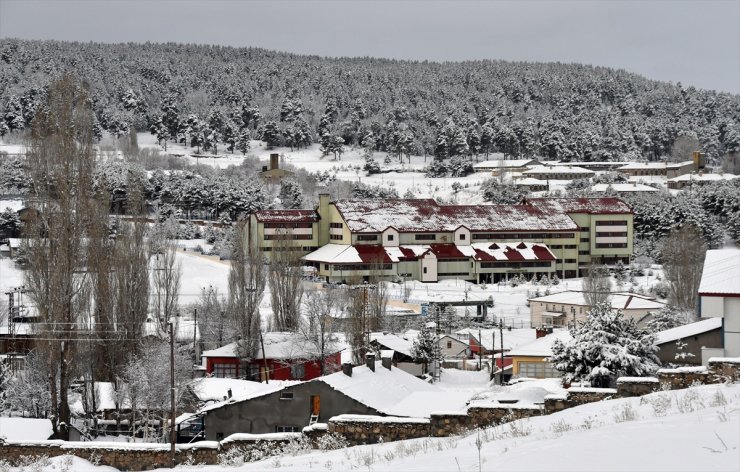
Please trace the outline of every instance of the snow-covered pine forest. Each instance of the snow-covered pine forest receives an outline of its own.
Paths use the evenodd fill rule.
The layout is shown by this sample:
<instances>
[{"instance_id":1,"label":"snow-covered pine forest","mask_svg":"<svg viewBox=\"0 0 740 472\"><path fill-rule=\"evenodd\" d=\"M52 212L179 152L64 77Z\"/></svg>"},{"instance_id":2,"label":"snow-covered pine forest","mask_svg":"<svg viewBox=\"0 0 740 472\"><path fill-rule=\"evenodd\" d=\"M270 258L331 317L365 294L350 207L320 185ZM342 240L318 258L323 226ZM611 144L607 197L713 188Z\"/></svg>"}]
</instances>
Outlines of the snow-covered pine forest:
<instances>
[{"instance_id":1,"label":"snow-covered pine forest","mask_svg":"<svg viewBox=\"0 0 740 472\"><path fill-rule=\"evenodd\" d=\"M90 90L98 137L105 131L119 137L132 130L153 131L162 142L180 141L200 150L226 148L247 151L250 139L262 139L272 146L300 148L319 141L324 153L340 155L345 145L387 152L400 160L410 155L436 156L437 173L456 172L445 164L456 156L478 156L500 151L509 156L536 156L567 161L657 160L669 156L680 159L683 150L701 148L711 164L720 164L727 154L740 151L740 96L651 80L622 70L576 64L487 61L436 63L363 58L328 58L290 54L261 49L183 44L111 44L0 39L0 135L28 127L51 82L67 72L84 79Z\"/></svg>"}]
</instances>

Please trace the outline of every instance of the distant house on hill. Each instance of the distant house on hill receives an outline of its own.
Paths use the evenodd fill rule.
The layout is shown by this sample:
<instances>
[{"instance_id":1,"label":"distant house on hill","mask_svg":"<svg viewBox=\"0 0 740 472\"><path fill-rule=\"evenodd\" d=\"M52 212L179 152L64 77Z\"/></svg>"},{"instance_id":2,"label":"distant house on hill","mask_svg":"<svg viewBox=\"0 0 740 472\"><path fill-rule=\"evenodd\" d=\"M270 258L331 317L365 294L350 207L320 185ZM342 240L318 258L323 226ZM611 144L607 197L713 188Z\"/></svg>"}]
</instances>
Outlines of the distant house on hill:
<instances>
[{"instance_id":1,"label":"distant house on hill","mask_svg":"<svg viewBox=\"0 0 740 472\"><path fill-rule=\"evenodd\" d=\"M261 346L252 360L245 364L239 357L236 351L237 343L232 343L213 350L204 351L201 357L206 370L206 375L219 378L244 378L254 380L309 380L321 376L321 367L315 347L308 342L299 333L277 332L271 332L263 335L264 353ZM339 347L336 351L327 357L325 364L329 372L337 372L341 362Z\"/></svg>"},{"instance_id":2,"label":"distant house on hill","mask_svg":"<svg viewBox=\"0 0 740 472\"><path fill-rule=\"evenodd\" d=\"M529 299L530 311L530 322L533 327L565 327L574 322L585 321L591 306L586 302L583 291L566 291ZM658 311L666 305L653 299L655 298L632 293L613 293L609 298L612 308L619 310L627 317L634 319L639 323L644 323L648 320L646 316L650 313Z\"/></svg>"},{"instance_id":3,"label":"distant house on hill","mask_svg":"<svg viewBox=\"0 0 740 472\"><path fill-rule=\"evenodd\" d=\"M538 335L544 335L532 342L521 346L508 352L506 355L511 359L512 371L512 376L520 378L552 378L561 377L562 374L553 367L549 360L553 353L552 346L555 340L566 342L570 340L571 336L568 330L556 330L552 333L548 334L544 331L538 331Z\"/></svg>"}]
</instances>

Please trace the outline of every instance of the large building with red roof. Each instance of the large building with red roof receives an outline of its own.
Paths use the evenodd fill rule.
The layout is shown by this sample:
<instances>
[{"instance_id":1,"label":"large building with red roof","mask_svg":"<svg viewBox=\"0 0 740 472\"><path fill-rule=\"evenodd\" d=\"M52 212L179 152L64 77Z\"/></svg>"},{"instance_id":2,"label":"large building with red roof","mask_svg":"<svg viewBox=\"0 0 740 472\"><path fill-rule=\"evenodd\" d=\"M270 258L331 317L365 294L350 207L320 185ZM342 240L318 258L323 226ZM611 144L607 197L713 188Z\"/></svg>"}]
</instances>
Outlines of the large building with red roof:
<instances>
[{"instance_id":1,"label":"large building with red roof","mask_svg":"<svg viewBox=\"0 0 740 472\"><path fill-rule=\"evenodd\" d=\"M593 262L604 264L628 263L632 248L633 215L630 207L618 198L544 198L528 199L518 205L441 205L432 199L367 199L330 201L329 195L321 195L317 210L265 210L252 213L248 227L250 245L263 251L288 250L302 251L306 264L315 267L318 275L328 281L349 282L378 278L391 279L406 278L429 282L453 278L481 282L494 282L518 275L529 278L556 274L561 278L578 277Z\"/></svg>"}]
</instances>

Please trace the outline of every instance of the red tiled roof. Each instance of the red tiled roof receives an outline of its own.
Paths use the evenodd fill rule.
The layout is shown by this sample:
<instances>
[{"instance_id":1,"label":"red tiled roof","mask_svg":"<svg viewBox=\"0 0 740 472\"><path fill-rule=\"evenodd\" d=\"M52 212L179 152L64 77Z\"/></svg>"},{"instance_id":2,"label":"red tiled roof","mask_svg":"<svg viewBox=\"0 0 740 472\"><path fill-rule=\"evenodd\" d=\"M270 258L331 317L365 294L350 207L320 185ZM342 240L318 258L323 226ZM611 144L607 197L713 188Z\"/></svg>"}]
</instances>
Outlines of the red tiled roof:
<instances>
[{"instance_id":1,"label":"red tiled roof","mask_svg":"<svg viewBox=\"0 0 740 472\"><path fill-rule=\"evenodd\" d=\"M539 245L533 245L532 248L533 251L538 260L549 261L557 260L552 253L545 246Z\"/></svg>"},{"instance_id":2,"label":"red tiled roof","mask_svg":"<svg viewBox=\"0 0 740 472\"><path fill-rule=\"evenodd\" d=\"M363 263L391 263L392 261L386 252L383 246L377 245L355 245L354 247Z\"/></svg>"},{"instance_id":3,"label":"red tiled roof","mask_svg":"<svg viewBox=\"0 0 740 472\"><path fill-rule=\"evenodd\" d=\"M431 244L430 248L435 255L439 259L451 259L468 258L463 253L459 251L458 247L452 243L447 243L445 244Z\"/></svg>"},{"instance_id":4,"label":"red tiled roof","mask_svg":"<svg viewBox=\"0 0 740 472\"><path fill-rule=\"evenodd\" d=\"M314 210L257 210L254 214L258 222L315 222L319 220L318 213Z\"/></svg>"}]
</instances>

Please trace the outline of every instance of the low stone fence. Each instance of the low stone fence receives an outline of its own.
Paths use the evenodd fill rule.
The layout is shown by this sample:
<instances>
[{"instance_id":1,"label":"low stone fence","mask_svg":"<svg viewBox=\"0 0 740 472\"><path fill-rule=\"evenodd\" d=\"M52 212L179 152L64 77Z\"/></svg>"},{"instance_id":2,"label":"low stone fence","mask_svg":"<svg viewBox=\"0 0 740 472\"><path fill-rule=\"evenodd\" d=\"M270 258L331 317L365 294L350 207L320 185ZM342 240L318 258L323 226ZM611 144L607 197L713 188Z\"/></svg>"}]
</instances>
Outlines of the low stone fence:
<instances>
[{"instance_id":1,"label":"low stone fence","mask_svg":"<svg viewBox=\"0 0 740 472\"><path fill-rule=\"evenodd\" d=\"M658 370L657 374L660 385L664 389L682 389L687 388L695 384L706 384L717 383L715 378L706 367L699 366L697 367L681 367L673 369L662 369Z\"/></svg>"},{"instance_id":2,"label":"low stone fence","mask_svg":"<svg viewBox=\"0 0 740 472\"><path fill-rule=\"evenodd\" d=\"M246 451L259 447L263 447L266 442L273 446L281 446L293 440L300 439L304 434L295 432L293 433L277 433L259 434L237 433L231 435L220 442L221 452L227 452L232 449L239 448Z\"/></svg>"},{"instance_id":3,"label":"low stone fence","mask_svg":"<svg viewBox=\"0 0 740 472\"><path fill-rule=\"evenodd\" d=\"M660 382L658 378L654 377L621 377L617 379L617 395L620 397L632 397L645 395L660 390Z\"/></svg>"},{"instance_id":4,"label":"low stone fence","mask_svg":"<svg viewBox=\"0 0 740 472\"><path fill-rule=\"evenodd\" d=\"M709 370L715 379L713 380L720 382L735 382L740 381L740 358L710 358L708 361Z\"/></svg>"},{"instance_id":5,"label":"low stone fence","mask_svg":"<svg viewBox=\"0 0 740 472\"><path fill-rule=\"evenodd\" d=\"M328 434L328 423L317 423L303 428L302 432L303 436L307 438L311 443L312 447L317 448L319 442L321 438Z\"/></svg>"},{"instance_id":6,"label":"low stone fence","mask_svg":"<svg viewBox=\"0 0 740 472\"><path fill-rule=\"evenodd\" d=\"M373 444L382 442L410 439L430 436L430 420L425 418L387 417L364 415L340 415L330 418L328 425L328 432L342 435L351 445L366 444Z\"/></svg>"},{"instance_id":7,"label":"low stone fence","mask_svg":"<svg viewBox=\"0 0 740 472\"><path fill-rule=\"evenodd\" d=\"M441 437L446 437L458 434L470 428L471 426L471 419L467 412L463 411L459 411L457 412L444 412L432 413L430 419L430 436Z\"/></svg>"},{"instance_id":8,"label":"low stone fence","mask_svg":"<svg viewBox=\"0 0 740 472\"><path fill-rule=\"evenodd\" d=\"M503 406L499 404L497 405L476 405L468 408L468 414L470 418L470 424L475 427L485 427L498 425L520 419L536 416L540 416L546 414L543 407L528 405L517 405L515 404Z\"/></svg>"},{"instance_id":9,"label":"low stone fence","mask_svg":"<svg viewBox=\"0 0 740 472\"><path fill-rule=\"evenodd\" d=\"M110 466L123 471L141 471L173 466L170 460L170 446L166 444L140 443L69 442L54 440L48 441L22 442L9 442L0 444L0 458L16 465L24 457L42 456L53 457L64 455L73 455L97 464ZM180 444L176 446L175 464L190 462L197 464L217 464L220 447L218 442L207 441L191 444Z\"/></svg>"}]
</instances>

